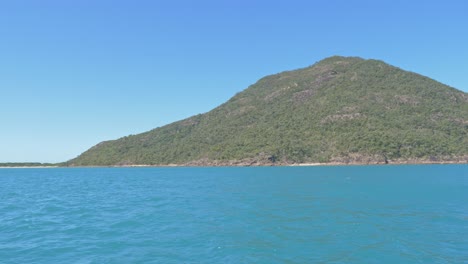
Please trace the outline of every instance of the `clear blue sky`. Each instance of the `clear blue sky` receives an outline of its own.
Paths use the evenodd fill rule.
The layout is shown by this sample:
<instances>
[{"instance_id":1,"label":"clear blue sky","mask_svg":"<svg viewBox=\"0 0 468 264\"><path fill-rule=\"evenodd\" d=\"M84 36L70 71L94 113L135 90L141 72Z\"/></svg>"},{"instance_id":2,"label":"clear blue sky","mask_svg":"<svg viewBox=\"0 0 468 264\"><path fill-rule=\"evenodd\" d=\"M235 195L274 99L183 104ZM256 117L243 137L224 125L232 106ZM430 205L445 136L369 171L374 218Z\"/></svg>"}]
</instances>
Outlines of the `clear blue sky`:
<instances>
[{"instance_id":1,"label":"clear blue sky","mask_svg":"<svg viewBox=\"0 0 468 264\"><path fill-rule=\"evenodd\" d=\"M468 91L468 1L398 1L293 1L218 0L204 1L152 1L82 0L78 1L48 0L15 0L0 2L0 162L13 161L29 161L52 162L64 161L76 156L98 142L141 132L196 114L208 111L267 74L304 67L331 55L341 55L380 59L404 69L417 72L464 91Z\"/></svg>"}]
</instances>

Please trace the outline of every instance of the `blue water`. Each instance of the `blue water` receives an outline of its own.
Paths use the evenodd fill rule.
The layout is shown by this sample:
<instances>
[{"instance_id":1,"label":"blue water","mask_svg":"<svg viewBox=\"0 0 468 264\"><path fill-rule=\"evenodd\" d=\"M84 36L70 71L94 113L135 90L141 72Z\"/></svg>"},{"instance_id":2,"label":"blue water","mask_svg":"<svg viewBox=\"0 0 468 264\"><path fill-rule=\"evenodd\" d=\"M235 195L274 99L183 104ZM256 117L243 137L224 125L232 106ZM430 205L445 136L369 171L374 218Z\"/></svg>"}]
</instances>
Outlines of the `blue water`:
<instances>
[{"instance_id":1,"label":"blue water","mask_svg":"<svg viewBox=\"0 0 468 264\"><path fill-rule=\"evenodd\" d=\"M468 263L468 165L421 165L413 166L293 167L241 168L105 168L49 169L0 169L0 263Z\"/></svg>"}]
</instances>

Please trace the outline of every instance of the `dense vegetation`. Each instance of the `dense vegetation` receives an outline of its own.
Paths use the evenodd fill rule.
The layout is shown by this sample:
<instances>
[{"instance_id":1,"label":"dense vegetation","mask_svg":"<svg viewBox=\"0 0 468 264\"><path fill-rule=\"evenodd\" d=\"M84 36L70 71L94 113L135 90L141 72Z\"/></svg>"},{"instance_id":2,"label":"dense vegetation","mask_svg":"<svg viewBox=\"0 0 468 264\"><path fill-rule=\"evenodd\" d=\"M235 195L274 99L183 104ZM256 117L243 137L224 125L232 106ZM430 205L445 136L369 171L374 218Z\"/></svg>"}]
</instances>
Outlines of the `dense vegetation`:
<instances>
[{"instance_id":1,"label":"dense vegetation","mask_svg":"<svg viewBox=\"0 0 468 264\"><path fill-rule=\"evenodd\" d=\"M100 143L66 164L72 166L92 165L171 164L194 164L209 165L216 161L244 160L256 164L276 163L331 162L389 162L401 160L416 160L465 159L468 155L468 94L420 75L402 70L379 61L345 57L331 57L306 68L284 72L263 78L247 89L237 94L227 102L207 113L198 115L140 134Z\"/></svg>"}]
</instances>

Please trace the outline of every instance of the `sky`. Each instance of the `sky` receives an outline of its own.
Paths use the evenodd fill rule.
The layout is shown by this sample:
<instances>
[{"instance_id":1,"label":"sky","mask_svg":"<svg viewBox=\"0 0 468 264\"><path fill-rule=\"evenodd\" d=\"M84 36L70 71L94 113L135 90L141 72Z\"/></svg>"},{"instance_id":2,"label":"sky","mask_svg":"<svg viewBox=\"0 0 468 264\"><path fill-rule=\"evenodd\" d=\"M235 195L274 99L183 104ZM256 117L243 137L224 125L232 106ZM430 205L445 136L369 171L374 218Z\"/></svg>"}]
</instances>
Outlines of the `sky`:
<instances>
[{"instance_id":1,"label":"sky","mask_svg":"<svg viewBox=\"0 0 468 264\"><path fill-rule=\"evenodd\" d=\"M266 75L309 66L326 57L338 55L378 59L403 69L419 73L468 93L468 1L404 1L396 0L386 1L338 0L316 1L196 0L147 1L91 0L16 0L0 1L0 162L60 162L73 158L99 142L146 131L197 114L209 111Z\"/></svg>"}]
</instances>

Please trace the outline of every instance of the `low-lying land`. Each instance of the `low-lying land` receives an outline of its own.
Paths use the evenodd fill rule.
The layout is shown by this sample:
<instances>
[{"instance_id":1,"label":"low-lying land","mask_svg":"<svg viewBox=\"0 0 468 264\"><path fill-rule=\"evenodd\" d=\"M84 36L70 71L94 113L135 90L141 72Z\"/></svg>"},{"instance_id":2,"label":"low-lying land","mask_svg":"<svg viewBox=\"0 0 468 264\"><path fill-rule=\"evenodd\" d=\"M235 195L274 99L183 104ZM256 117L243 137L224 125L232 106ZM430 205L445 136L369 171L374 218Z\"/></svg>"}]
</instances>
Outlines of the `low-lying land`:
<instances>
[{"instance_id":1,"label":"low-lying land","mask_svg":"<svg viewBox=\"0 0 468 264\"><path fill-rule=\"evenodd\" d=\"M0 163L0 168L37 168L52 167L56 167L59 165L57 164L49 163L31 162L10 162L6 163Z\"/></svg>"}]
</instances>

